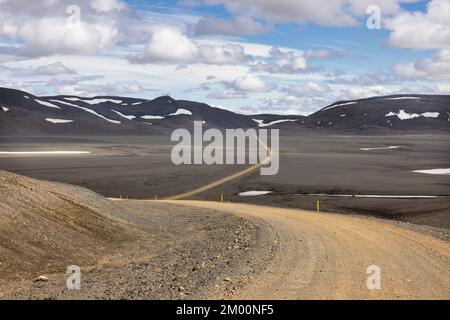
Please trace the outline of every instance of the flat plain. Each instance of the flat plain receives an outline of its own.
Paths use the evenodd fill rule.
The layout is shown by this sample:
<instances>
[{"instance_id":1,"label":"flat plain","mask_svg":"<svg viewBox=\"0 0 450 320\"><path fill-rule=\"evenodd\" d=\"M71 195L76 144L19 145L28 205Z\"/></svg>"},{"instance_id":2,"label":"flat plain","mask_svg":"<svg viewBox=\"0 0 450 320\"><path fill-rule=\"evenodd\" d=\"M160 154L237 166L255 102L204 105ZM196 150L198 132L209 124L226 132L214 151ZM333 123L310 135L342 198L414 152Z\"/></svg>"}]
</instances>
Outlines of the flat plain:
<instances>
[{"instance_id":1,"label":"flat plain","mask_svg":"<svg viewBox=\"0 0 450 320\"><path fill-rule=\"evenodd\" d=\"M218 200L220 192L224 194L225 201L253 203L272 206L297 208L313 210L318 199L323 211L373 215L386 218L440 227L450 228L450 180L448 175L437 175L412 172L418 170L450 167L450 137L444 133L383 135L340 135L305 132L301 134L282 134L280 141L280 169L277 175L262 177L258 171L188 198L200 200ZM0 168L9 171L41 179L68 183L86 187L107 197L138 199L160 199L194 189L243 169L246 165L173 165L169 155L174 144L167 136L131 136L121 137L0 137L0 151L89 151L89 154L71 155L0 155ZM253 191L271 191L270 194L247 197L239 196L238 192ZM357 195L387 195L391 197L361 197ZM419 198L395 198L399 196L419 196ZM436 198L420 198L423 196L436 196Z\"/></svg>"}]
</instances>

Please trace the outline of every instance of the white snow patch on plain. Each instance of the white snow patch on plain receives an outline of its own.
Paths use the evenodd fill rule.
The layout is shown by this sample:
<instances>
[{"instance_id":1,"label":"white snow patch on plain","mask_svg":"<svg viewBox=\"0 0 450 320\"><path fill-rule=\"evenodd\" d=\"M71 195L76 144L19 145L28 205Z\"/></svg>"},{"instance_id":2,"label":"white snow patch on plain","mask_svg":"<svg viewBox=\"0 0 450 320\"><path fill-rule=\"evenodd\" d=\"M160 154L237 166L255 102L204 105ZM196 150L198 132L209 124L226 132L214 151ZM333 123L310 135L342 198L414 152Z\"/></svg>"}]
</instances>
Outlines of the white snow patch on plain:
<instances>
[{"instance_id":1,"label":"white snow patch on plain","mask_svg":"<svg viewBox=\"0 0 450 320\"><path fill-rule=\"evenodd\" d=\"M347 115L345 114L341 114L340 117L345 117Z\"/></svg>"},{"instance_id":2,"label":"white snow patch on plain","mask_svg":"<svg viewBox=\"0 0 450 320\"><path fill-rule=\"evenodd\" d=\"M131 104L133 105L133 106L142 104L142 102L136 102Z\"/></svg>"},{"instance_id":3,"label":"white snow patch on plain","mask_svg":"<svg viewBox=\"0 0 450 320\"><path fill-rule=\"evenodd\" d=\"M4 112L8 112L10 109L6 107L2 107L2 109Z\"/></svg>"},{"instance_id":4,"label":"white snow patch on plain","mask_svg":"<svg viewBox=\"0 0 450 320\"><path fill-rule=\"evenodd\" d=\"M388 146L386 147L371 147L373 148L368 147L364 148L360 148L360 150L366 151L375 150L382 150L397 149L401 147L402 146Z\"/></svg>"},{"instance_id":5,"label":"white snow patch on plain","mask_svg":"<svg viewBox=\"0 0 450 320\"><path fill-rule=\"evenodd\" d=\"M438 118L440 113L438 112L424 112L426 113L422 113L421 116L431 118Z\"/></svg>"},{"instance_id":6,"label":"white snow patch on plain","mask_svg":"<svg viewBox=\"0 0 450 320\"><path fill-rule=\"evenodd\" d=\"M241 192L237 194L240 196L253 196L264 195L272 193L274 191L244 191L246 192Z\"/></svg>"},{"instance_id":7,"label":"white snow patch on plain","mask_svg":"<svg viewBox=\"0 0 450 320\"><path fill-rule=\"evenodd\" d=\"M400 109L398 113L390 112L384 116L388 117L395 116L396 116L401 120L406 120L413 119L419 117L420 117L420 115L415 113L410 113L404 112L406 111L402 109L401 111Z\"/></svg>"},{"instance_id":8,"label":"white snow patch on plain","mask_svg":"<svg viewBox=\"0 0 450 320\"><path fill-rule=\"evenodd\" d=\"M192 115L192 112L188 110L181 108L180 108L174 113L169 114L169 116L186 115Z\"/></svg>"},{"instance_id":9,"label":"white snow patch on plain","mask_svg":"<svg viewBox=\"0 0 450 320\"><path fill-rule=\"evenodd\" d=\"M418 195L384 195L362 194L358 194L354 195L348 194L333 194L319 193L317 194L296 194L294 195L301 196L314 196L335 197L344 197L365 198L388 198L393 199L397 198L414 199L421 199L438 198L442 198L443 196Z\"/></svg>"},{"instance_id":10,"label":"white snow patch on plain","mask_svg":"<svg viewBox=\"0 0 450 320\"><path fill-rule=\"evenodd\" d=\"M35 99L36 102L47 107L59 109L61 109L61 108L49 102L44 101L37 99Z\"/></svg>"},{"instance_id":11,"label":"white snow patch on plain","mask_svg":"<svg viewBox=\"0 0 450 320\"><path fill-rule=\"evenodd\" d=\"M413 170L413 172L418 173L443 175L450 175L450 168L439 168L441 169L436 169L418 170Z\"/></svg>"},{"instance_id":12,"label":"white snow patch on plain","mask_svg":"<svg viewBox=\"0 0 450 320\"><path fill-rule=\"evenodd\" d=\"M121 124L121 121L120 121L109 119L93 110L88 108L82 107L77 105L62 101L56 100L50 100L59 103L60 103L74 107L85 111L95 115L109 122L116 124Z\"/></svg>"},{"instance_id":13,"label":"white snow patch on plain","mask_svg":"<svg viewBox=\"0 0 450 320\"><path fill-rule=\"evenodd\" d=\"M70 154L68 155L75 154L89 154L92 152L88 151L0 151L0 155L59 155Z\"/></svg>"},{"instance_id":14,"label":"white snow patch on plain","mask_svg":"<svg viewBox=\"0 0 450 320\"><path fill-rule=\"evenodd\" d=\"M29 99L30 99L29 96L25 95L24 94L24 98Z\"/></svg>"},{"instance_id":15,"label":"white snow patch on plain","mask_svg":"<svg viewBox=\"0 0 450 320\"><path fill-rule=\"evenodd\" d=\"M63 98L66 100L73 101L81 101L91 105L93 105L108 102L114 103L117 104L121 104L122 102L122 100L110 99L104 99L100 98L94 99L83 99L72 97L74 98L68 97Z\"/></svg>"},{"instance_id":16,"label":"white snow patch on plain","mask_svg":"<svg viewBox=\"0 0 450 320\"><path fill-rule=\"evenodd\" d=\"M137 117L133 115L127 115L121 113L121 112L114 110L110 110L116 113L122 117L128 119L128 120L132 120Z\"/></svg>"},{"instance_id":17,"label":"white snow patch on plain","mask_svg":"<svg viewBox=\"0 0 450 320\"><path fill-rule=\"evenodd\" d=\"M323 111L331 109L339 106L352 105L357 103L357 101L349 101L351 102L347 102L333 105L326 108L321 111Z\"/></svg>"},{"instance_id":18,"label":"white snow patch on plain","mask_svg":"<svg viewBox=\"0 0 450 320\"><path fill-rule=\"evenodd\" d=\"M74 121L72 120L62 119L46 118L45 120L52 123L57 124L70 123Z\"/></svg>"},{"instance_id":19,"label":"white snow patch on plain","mask_svg":"<svg viewBox=\"0 0 450 320\"><path fill-rule=\"evenodd\" d=\"M164 119L165 118L164 116L152 115L145 115L141 116L142 119L146 119L147 120L152 119L156 119L156 120L160 119Z\"/></svg>"},{"instance_id":20,"label":"white snow patch on plain","mask_svg":"<svg viewBox=\"0 0 450 320\"><path fill-rule=\"evenodd\" d=\"M295 122L299 120L297 119L282 119L273 121L269 123L264 124L264 120L254 119L253 120L257 123L259 127L265 127L270 126L281 123L288 122Z\"/></svg>"}]
</instances>

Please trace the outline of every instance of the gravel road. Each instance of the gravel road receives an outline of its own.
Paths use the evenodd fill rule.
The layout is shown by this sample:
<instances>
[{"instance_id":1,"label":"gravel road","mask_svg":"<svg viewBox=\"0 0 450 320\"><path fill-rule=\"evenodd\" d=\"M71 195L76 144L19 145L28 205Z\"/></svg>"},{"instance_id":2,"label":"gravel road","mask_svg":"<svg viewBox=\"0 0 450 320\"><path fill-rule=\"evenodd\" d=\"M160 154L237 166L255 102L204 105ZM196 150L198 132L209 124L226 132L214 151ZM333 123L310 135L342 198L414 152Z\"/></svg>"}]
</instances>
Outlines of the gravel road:
<instances>
[{"instance_id":1,"label":"gravel road","mask_svg":"<svg viewBox=\"0 0 450 320\"><path fill-rule=\"evenodd\" d=\"M232 298L241 299L450 299L450 244L427 234L377 219L357 216L321 213L242 204L195 201L176 201L185 205L229 212L248 219L261 219L270 225L278 235L280 248L266 269L256 277L244 289L236 291ZM367 286L367 268L372 265L379 266L381 271L381 289L369 290Z\"/></svg>"}]
</instances>

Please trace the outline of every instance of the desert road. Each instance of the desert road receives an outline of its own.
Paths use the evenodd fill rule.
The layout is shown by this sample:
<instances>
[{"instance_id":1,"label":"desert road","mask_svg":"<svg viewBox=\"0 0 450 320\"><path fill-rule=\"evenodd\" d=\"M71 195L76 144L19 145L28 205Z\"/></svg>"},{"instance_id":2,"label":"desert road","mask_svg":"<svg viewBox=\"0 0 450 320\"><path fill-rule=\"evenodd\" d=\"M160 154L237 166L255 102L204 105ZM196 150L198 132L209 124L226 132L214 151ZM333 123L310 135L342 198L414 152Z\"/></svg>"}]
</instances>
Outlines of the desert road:
<instances>
[{"instance_id":1,"label":"desert road","mask_svg":"<svg viewBox=\"0 0 450 320\"><path fill-rule=\"evenodd\" d=\"M259 169L263 166L271 162L273 151L268 146L257 137L256 138L260 145L266 150L267 154L266 158L259 162L238 172L235 173L217 180L195 189L179 194L172 196L166 198L166 200L180 200L209 190L233 180L252 173Z\"/></svg>"},{"instance_id":2,"label":"desert road","mask_svg":"<svg viewBox=\"0 0 450 320\"><path fill-rule=\"evenodd\" d=\"M450 244L428 235L373 218L285 209L244 204L178 200L165 202L211 209L227 212L250 219L261 219L270 226L277 235L280 249L275 252L275 256L266 269L254 277L247 287L235 293L232 298L239 299L450 299ZM381 289L368 289L367 280L370 275L366 271L371 264L381 268Z\"/></svg>"},{"instance_id":3,"label":"desert road","mask_svg":"<svg viewBox=\"0 0 450 320\"><path fill-rule=\"evenodd\" d=\"M245 169L212 182L200 187L193 190L172 196L166 198L166 200L178 200L182 199L201 193L238 178L252 173L259 169L264 163L259 163L249 167Z\"/></svg>"}]
</instances>

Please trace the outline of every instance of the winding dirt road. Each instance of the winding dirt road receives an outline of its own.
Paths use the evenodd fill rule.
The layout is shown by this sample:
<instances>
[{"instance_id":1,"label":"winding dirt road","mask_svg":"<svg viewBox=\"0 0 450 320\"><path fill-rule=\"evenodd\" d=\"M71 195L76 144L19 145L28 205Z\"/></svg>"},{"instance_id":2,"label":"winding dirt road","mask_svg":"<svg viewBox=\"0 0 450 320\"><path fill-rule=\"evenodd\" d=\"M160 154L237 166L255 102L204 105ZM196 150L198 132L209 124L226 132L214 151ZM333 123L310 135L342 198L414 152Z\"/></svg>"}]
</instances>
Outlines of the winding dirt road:
<instances>
[{"instance_id":1,"label":"winding dirt road","mask_svg":"<svg viewBox=\"0 0 450 320\"><path fill-rule=\"evenodd\" d=\"M179 201L166 201L166 202L212 209L228 212L251 219L261 219L273 227L279 238L279 248L267 269L255 277L247 287L235 294L232 298L241 299L450 299L450 244L427 235L375 219L354 216L312 212L242 204L196 201ZM381 267L381 289L368 290L367 285L367 268L372 265Z\"/></svg>"},{"instance_id":2,"label":"winding dirt road","mask_svg":"<svg viewBox=\"0 0 450 320\"><path fill-rule=\"evenodd\" d=\"M261 168L263 166L269 164L272 158L273 152L263 141L256 136L259 144L261 146L266 150L267 154L266 158L258 163L244 169L228 176L224 177L212 182L205 185L189 191L175 195L165 198L167 200L181 200L206 191L236 179L250 174Z\"/></svg>"}]
</instances>

